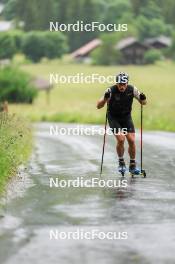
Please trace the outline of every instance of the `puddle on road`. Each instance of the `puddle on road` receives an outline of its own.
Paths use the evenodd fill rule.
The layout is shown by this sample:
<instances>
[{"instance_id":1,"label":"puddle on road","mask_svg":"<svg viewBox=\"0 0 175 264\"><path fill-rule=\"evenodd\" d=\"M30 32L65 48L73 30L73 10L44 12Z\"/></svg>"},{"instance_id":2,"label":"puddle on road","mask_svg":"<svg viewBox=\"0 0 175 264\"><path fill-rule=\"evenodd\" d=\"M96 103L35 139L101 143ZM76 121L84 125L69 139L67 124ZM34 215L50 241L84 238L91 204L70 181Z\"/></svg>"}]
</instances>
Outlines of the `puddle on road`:
<instances>
[{"instance_id":1,"label":"puddle on road","mask_svg":"<svg viewBox=\"0 0 175 264\"><path fill-rule=\"evenodd\" d=\"M50 177L66 180L81 177L88 179L99 176L99 166L101 146L101 138L95 137L88 137L85 141L83 136L75 139L79 141L79 148L71 147L75 144L73 136L68 141L62 140L58 137L53 138L49 134L49 124L43 124L38 127L37 144L28 173L33 184L26 189L23 197L17 197L8 202L1 222L0 243L0 256L1 263L15 264L21 262L25 264L32 263L72 263L81 264L82 262L91 263L98 260L102 263L116 263L116 258L122 263L166 263L171 263L175 257L172 249L175 231L174 219L175 215L175 178L174 172L175 166L172 160L174 149L164 149L162 153L153 145L146 145L144 163L147 169L148 179L139 178L133 179L126 177L128 184L127 188L49 188L49 181ZM49 230L72 231L82 228L86 231L98 229L104 232L110 231L127 232L128 239L110 240L73 240L49 241ZM114 153L115 149L113 138L109 138L105 156L103 179L122 179L116 172L115 157ZM6 228L9 222L10 229ZM171 167L165 165L171 163Z\"/></svg>"}]
</instances>

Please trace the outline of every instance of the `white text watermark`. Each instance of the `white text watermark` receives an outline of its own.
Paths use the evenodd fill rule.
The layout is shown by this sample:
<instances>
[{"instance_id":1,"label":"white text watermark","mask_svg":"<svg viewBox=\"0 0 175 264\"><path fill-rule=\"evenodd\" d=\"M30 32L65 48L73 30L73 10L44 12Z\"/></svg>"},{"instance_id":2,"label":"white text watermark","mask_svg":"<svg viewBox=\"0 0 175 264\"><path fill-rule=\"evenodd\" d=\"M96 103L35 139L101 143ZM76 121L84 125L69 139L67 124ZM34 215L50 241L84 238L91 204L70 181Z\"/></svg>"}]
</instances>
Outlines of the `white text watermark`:
<instances>
[{"instance_id":1,"label":"white text watermark","mask_svg":"<svg viewBox=\"0 0 175 264\"><path fill-rule=\"evenodd\" d=\"M75 179L66 179L68 180L56 178L51 177L49 180L49 184L50 188L72 188L70 187L79 188L119 188L127 188L127 180L123 179L124 180L112 179L107 179L107 180L96 178L84 179L84 177L78 177Z\"/></svg>"},{"instance_id":2,"label":"white text watermark","mask_svg":"<svg viewBox=\"0 0 175 264\"><path fill-rule=\"evenodd\" d=\"M103 32L114 32L127 31L128 29L128 25L126 24L113 24L111 23L107 24L101 23L97 21L94 21L87 23L81 20L82 21L76 21L76 23L72 23L64 24L66 23L61 23L58 21L55 22L51 21L50 22L50 29L51 33L53 31L69 32L73 31L74 32L92 32L96 31Z\"/></svg>"},{"instance_id":3,"label":"white text watermark","mask_svg":"<svg viewBox=\"0 0 175 264\"><path fill-rule=\"evenodd\" d=\"M51 125L50 128L50 135L59 136L85 136L90 136L101 135L103 136L105 132L105 128L101 127L92 126L90 127L86 127L82 125L78 125L74 127L60 127L56 125ZM127 128L117 128L119 129L107 127L106 130L106 134L109 135L114 135L112 134L119 135L127 135Z\"/></svg>"},{"instance_id":4,"label":"white text watermark","mask_svg":"<svg viewBox=\"0 0 175 264\"><path fill-rule=\"evenodd\" d=\"M87 231L83 229L78 229L75 231L61 231L61 232L56 229L52 229L49 234L50 240L91 240L97 239L102 240L120 240L124 239L124 240L128 239L128 233L123 231L124 232L108 231L103 231L97 228L96 229L92 229L89 231Z\"/></svg>"},{"instance_id":5,"label":"white text watermark","mask_svg":"<svg viewBox=\"0 0 175 264\"><path fill-rule=\"evenodd\" d=\"M112 84L116 82L116 76L112 75L107 76L101 75L97 73L93 73L90 75L86 75L83 73L78 73L74 75L61 75L57 73L50 73L49 81L51 85L58 84L93 84L97 83L102 84Z\"/></svg>"}]
</instances>

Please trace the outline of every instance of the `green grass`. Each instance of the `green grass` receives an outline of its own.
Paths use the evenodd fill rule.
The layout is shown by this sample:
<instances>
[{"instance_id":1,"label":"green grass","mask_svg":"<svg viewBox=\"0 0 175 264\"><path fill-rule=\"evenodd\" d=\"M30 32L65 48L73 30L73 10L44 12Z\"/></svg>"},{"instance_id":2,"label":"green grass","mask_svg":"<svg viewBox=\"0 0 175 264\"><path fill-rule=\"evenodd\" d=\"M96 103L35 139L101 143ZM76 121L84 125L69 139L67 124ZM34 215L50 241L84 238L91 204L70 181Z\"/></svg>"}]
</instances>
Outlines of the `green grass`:
<instances>
[{"instance_id":1,"label":"green grass","mask_svg":"<svg viewBox=\"0 0 175 264\"><path fill-rule=\"evenodd\" d=\"M32 136L31 131L26 123L27 122L15 115L8 115L5 113L1 113L0 116L0 172L0 193L2 193L6 184L10 177L16 174L19 165L24 163L27 159L31 153L32 143Z\"/></svg>"},{"instance_id":2,"label":"green grass","mask_svg":"<svg viewBox=\"0 0 175 264\"><path fill-rule=\"evenodd\" d=\"M102 66L94 66L68 63L58 60L51 61L47 61L37 64L31 64L21 65L20 67L26 71L36 76L41 76L44 78L49 80L49 73L57 73L61 75L74 75L78 73L83 73L86 75L97 73L104 76L113 75L120 71L125 71L129 73L130 77L130 83L135 85L138 89L146 94L148 99L148 104L144 109L144 128L148 130L158 130L175 131L174 113L175 105L175 64L169 61L164 62L160 62L155 65L137 66L110 66L106 67ZM56 85L51 93L50 100L50 105L47 104L45 92L41 92L38 98L33 105L10 105L10 111L23 115L33 121L54 121L67 122L90 123L95 123L97 124L104 123L105 109L99 110L96 109L96 102L103 94L105 89L110 85L104 84L94 83L96 84L62 84ZM139 127L140 115L140 105L135 101L133 108L133 116L136 126Z\"/></svg>"}]
</instances>

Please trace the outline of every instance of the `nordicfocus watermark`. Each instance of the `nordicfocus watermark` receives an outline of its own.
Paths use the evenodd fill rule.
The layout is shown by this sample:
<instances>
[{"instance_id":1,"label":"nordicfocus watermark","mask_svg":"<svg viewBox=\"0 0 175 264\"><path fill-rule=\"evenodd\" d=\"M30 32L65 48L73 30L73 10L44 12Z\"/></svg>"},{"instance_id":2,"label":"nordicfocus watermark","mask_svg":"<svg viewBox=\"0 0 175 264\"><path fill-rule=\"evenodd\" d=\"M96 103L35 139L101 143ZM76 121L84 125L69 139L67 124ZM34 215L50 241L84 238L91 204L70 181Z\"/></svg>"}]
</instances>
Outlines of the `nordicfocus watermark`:
<instances>
[{"instance_id":1,"label":"nordicfocus watermark","mask_svg":"<svg viewBox=\"0 0 175 264\"><path fill-rule=\"evenodd\" d=\"M103 136L105 132L105 128L104 127L100 127L94 126L86 127L82 125L78 125L74 127L61 127L57 125L50 125L50 135L55 136L92 136L99 135ZM120 128L116 129L116 128L113 129L109 127L107 128L106 129L106 134L109 135L127 135L127 128Z\"/></svg>"},{"instance_id":2,"label":"nordicfocus watermark","mask_svg":"<svg viewBox=\"0 0 175 264\"><path fill-rule=\"evenodd\" d=\"M107 76L101 75L97 73L93 73L90 75L86 75L83 73L78 73L74 75L61 75L57 73L50 73L49 80L49 81L51 85L56 84L92 84L96 83L105 84L112 84L116 82L116 76L112 75Z\"/></svg>"},{"instance_id":3,"label":"nordicfocus watermark","mask_svg":"<svg viewBox=\"0 0 175 264\"><path fill-rule=\"evenodd\" d=\"M84 23L84 21L76 21L76 23L70 23L66 24L57 22L50 21L50 29L51 33L52 31L71 32L71 31L76 32L92 32L96 31L103 32L118 32L127 31L128 29L128 24L113 24L111 23L107 24L101 23L97 21L93 21L89 23Z\"/></svg>"},{"instance_id":4,"label":"nordicfocus watermark","mask_svg":"<svg viewBox=\"0 0 175 264\"><path fill-rule=\"evenodd\" d=\"M78 229L75 231L61 231L61 232L56 229L52 229L49 233L50 240L93 240L97 239L102 240L124 240L128 239L128 233L123 231L124 232L108 231L102 231L99 229L93 229L88 231L83 229Z\"/></svg>"},{"instance_id":5,"label":"nordicfocus watermark","mask_svg":"<svg viewBox=\"0 0 175 264\"><path fill-rule=\"evenodd\" d=\"M107 179L107 180L96 178L84 179L84 177L78 177L75 179L66 179L68 180L56 178L51 177L49 180L49 187L52 188L93 188L127 188L128 184L126 179L119 180L115 179Z\"/></svg>"}]
</instances>

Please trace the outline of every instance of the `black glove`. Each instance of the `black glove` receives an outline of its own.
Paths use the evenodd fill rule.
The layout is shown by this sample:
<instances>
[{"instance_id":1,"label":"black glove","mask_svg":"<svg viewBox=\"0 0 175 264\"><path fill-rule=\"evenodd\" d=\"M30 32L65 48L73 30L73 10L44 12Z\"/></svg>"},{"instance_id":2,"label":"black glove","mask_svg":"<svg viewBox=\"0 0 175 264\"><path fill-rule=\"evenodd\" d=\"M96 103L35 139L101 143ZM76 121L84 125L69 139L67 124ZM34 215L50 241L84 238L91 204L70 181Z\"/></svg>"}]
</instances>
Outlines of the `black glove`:
<instances>
[{"instance_id":1,"label":"black glove","mask_svg":"<svg viewBox=\"0 0 175 264\"><path fill-rule=\"evenodd\" d=\"M142 101L146 100L146 98L145 94L141 93L140 96L140 100Z\"/></svg>"},{"instance_id":2,"label":"black glove","mask_svg":"<svg viewBox=\"0 0 175 264\"><path fill-rule=\"evenodd\" d=\"M110 93L111 93L109 89L105 92L104 97L105 101L106 100L110 98Z\"/></svg>"}]
</instances>

